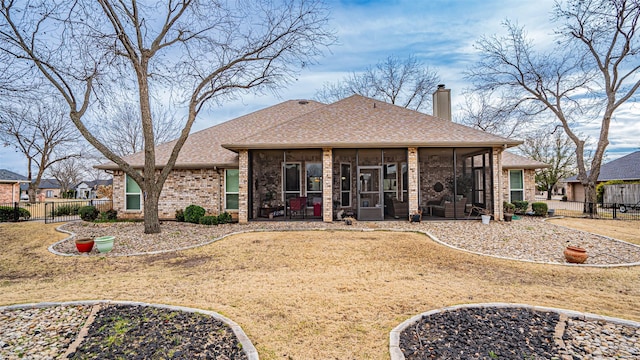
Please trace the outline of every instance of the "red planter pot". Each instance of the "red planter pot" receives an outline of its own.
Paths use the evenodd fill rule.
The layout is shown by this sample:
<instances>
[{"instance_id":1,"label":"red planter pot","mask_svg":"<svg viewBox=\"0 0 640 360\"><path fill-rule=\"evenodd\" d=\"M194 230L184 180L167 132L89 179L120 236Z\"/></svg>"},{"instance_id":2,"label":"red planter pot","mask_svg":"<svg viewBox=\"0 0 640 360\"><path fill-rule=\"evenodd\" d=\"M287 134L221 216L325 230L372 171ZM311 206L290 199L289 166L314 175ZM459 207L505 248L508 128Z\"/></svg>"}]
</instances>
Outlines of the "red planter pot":
<instances>
[{"instance_id":1,"label":"red planter pot","mask_svg":"<svg viewBox=\"0 0 640 360\"><path fill-rule=\"evenodd\" d=\"M586 249L574 246L567 246L567 247L564 251L565 259L570 263L574 263L581 264L585 262L587 260L588 256L586 252Z\"/></svg>"},{"instance_id":2,"label":"red planter pot","mask_svg":"<svg viewBox=\"0 0 640 360\"><path fill-rule=\"evenodd\" d=\"M94 244L94 240L91 238L80 238L75 240L76 247L78 251L82 253L85 252L91 252L93 248Z\"/></svg>"}]
</instances>

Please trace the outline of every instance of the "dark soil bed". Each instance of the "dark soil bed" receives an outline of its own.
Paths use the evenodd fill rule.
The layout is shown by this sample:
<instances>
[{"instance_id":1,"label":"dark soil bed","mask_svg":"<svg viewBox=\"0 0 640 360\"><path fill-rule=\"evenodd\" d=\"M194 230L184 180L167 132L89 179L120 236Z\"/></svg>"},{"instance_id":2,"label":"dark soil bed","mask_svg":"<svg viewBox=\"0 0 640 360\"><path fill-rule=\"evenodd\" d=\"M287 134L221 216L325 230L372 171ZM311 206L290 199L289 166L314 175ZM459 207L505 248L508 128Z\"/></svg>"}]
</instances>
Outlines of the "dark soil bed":
<instances>
[{"instance_id":1,"label":"dark soil bed","mask_svg":"<svg viewBox=\"0 0 640 360\"><path fill-rule=\"evenodd\" d=\"M515 308L467 308L443 312L423 317L419 322L403 331L400 337L400 347L407 359L549 359L557 354L558 349L554 341L555 327L559 320L559 314L552 312L541 312Z\"/></svg>"},{"instance_id":2,"label":"dark soil bed","mask_svg":"<svg viewBox=\"0 0 640 360\"><path fill-rule=\"evenodd\" d=\"M120 305L107 305L98 311L87 335L76 351L68 357L72 359L230 359L247 359L238 340L232 330L224 323L208 315L142 306Z\"/></svg>"}]
</instances>

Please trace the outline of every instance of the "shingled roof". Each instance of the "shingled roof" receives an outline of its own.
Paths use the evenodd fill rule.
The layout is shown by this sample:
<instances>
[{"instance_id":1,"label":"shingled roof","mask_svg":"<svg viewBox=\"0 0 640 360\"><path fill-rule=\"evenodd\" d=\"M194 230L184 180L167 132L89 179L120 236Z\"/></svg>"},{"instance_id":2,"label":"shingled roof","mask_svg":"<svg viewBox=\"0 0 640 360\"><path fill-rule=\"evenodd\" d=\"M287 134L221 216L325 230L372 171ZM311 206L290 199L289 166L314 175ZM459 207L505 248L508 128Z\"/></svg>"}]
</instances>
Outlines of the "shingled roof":
<instances>
[{"instance_id":1,"label":"shingled roof","mask_svg":"<svg viewBox=\"0 0 640 360\"><path fill-rule=\"evenodd\" d=\"M550 165L522 156L505 151L502 156L502 169L532 169L549 168Z\"/></svg>"},{"instance_id":2,"label":"shingled roof","mask_svg":"<svg viewBox=\"0 0 640 360\"><path fill-rule=\"evenodd\" d=\"M11 171L4 169L0 169L0 183L4 183L8 182L12 183L21 182L28 182L27 178L21 175Z\"/></svg>"},{"instance_id":3,"label":"shingled roof","mask_svg":"<svg viewBox=\"0 0 640 360\"><path fill-rule=\"evenodd\" d=\"M345 148L438 147L463 147L516 146L522 142L494 135L443 119L359 95L355 95L328 105L309 100L291 100L234 119L189 135L176 162L176 168L234 167L238 165L237 149L302 149L327 147ZM156 146L157 167L162 167L168 159L175 143L173 141ZM140 152L124 158L135 167L142 167L144 163L144 153ZM102 169L118 169L117 164L107 163L95 167Z\"/></svg>"},{"instance_id":4,"label":"shingled roof","mask_svg":"<svg viewBox=\"0 0 640 360\"><path fill-rule=\"evenodd\" d=\"M324 147L343 148L426 147L445 147L514 146L522 143L520 142L494 135L443 119L359 95L358 94L325 106L236 141L223 142L222 146L229 149L265 149L320 148Z\"/></svg>"},{"instance_id":5,"label":"shingled roof","mask_svg":"<svg viewBox=\"0 0 640 360\"><path fill-rule=\"evenodd\" d=\"M601 165L600 173L597 181L622 180L640 180L640 151L637 151L607 163ZM579 182L576 175L565 180L565 182Z\"/></svg>"},{"instance_id":6,"label":"shingled roof","mask_svg":"<svg viewBox=\"0 0 640 360\"><path fill-rule=\"evenodd\" d=\"M219 144L233 142L264 130L296 117L324 106L324 104L315 101L301 100L290 100L237 118L236 118L194 133L190 135L183 146L176 162L175 168L206 168L232 166L238 166L238 154L232 151L224 148ZM166 164L176 142L176 140L156 146L156 166L161 167ZM123 159L135 167L142 167L144 163L144 152L138 152ZM119 169L116 164L109 162L95 167L101 169Z\"/></svg>"}]
</instances>

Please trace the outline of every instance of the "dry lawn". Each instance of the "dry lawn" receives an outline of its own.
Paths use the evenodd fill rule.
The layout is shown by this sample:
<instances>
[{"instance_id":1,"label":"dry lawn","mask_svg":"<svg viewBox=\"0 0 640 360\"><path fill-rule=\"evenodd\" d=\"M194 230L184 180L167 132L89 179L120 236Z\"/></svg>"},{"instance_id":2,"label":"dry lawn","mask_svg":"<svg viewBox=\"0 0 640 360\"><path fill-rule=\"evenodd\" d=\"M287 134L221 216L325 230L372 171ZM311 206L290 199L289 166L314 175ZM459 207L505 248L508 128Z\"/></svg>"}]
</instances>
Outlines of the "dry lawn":
<instances>
[{"instance_id":1,"label":"dry lawn","mask_svg":"<svg viewBox=\"0 0 640 360\"><path fill-rule=\"evenodd\" d=\"M257 348L262 359L388 359L388 334L393 327L415 314L440 307L464 303L497 302L523 303L572 309L640 321L640 267L607 269L545 265L503 260L468 254L436 244L423 235L413 233L320 231L246 234L233 236L207 246L186 251L152 256L120 258L59 257L49 253L46 247L64 236L53 231L55 226L32 223L0 224L0 304L91 299L129 300L180 305L217 311L239 323Z\"/></svg>"},{"instance_id":2,"label":"dry lawn","mask_svg":"<svg viewBox=\"0 0 640 360\"><path fill-rule=\"evenodd\" d=\"M601 219L567 218L561 218L548 220L549 222L560 225L601 235L607 236L632 243L640 245L640 221L605 220Z\"/></svg>"}]
</instances>

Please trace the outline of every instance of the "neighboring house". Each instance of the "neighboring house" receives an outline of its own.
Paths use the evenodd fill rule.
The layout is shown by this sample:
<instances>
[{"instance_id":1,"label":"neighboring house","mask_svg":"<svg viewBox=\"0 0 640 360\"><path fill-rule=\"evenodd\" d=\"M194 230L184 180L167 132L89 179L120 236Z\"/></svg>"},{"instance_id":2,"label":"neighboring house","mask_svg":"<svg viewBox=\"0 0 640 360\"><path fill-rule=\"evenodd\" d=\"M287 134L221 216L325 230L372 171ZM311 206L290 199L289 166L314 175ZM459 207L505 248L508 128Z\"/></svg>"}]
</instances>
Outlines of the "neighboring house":
<instances>
[{"instance_id":1,"label":"neighboring house","mask_svg":"<svg viewBox=\"0 0 640 360\"><path fill-rule=\"evenodd\" d=\"M241 223L261 218L283 219L294 216L332 221L338 213L352 215L361 220L406 219L409 212L421 207L428 211L424 216L462 219L477 215L473 207L489 209L501 220L505 180L502 174L503 150L522 143L454 123L450 119L450 92L442 86L434 93L434 106L447 119L421 113L369 98L357 95L329 104L305 100L284 102L194 133L189 136L163 189L159 202L159 217L174 218L175 211L191 204L203 206L208 213L216 214L227 211L235 215ZM114 208L120 217L142 217L143 197L139 186L111 162L96 167L113 171ZM156 146L156 165L160 168L165 164L175 143L171 142ZM136 168L142 168L145 154L137 153L125 159Z\"/></svg>"},{"instance_id":2,"label":"neighboring house","mask_svg":"<svg viewBox=\"0 0 640 360\"><path fill-rule=\"evenodd\" d=\"M511 202L525 200L531 203L535 201L536 188L535 177L535 170L550 167L550 165L506 151L502 153L502 167L503 185L503 195L504 201Z\"/></svg>"},{"instance_id":3,"label":"neighboring house","mask_svg":"<svg viewBox=\"0 0 640 360\"><path fill-rule=\"evenodd\" d=\"M36 191L36 197L38 201L44 201L44 199L52 198L56 198L60 197L61 189L59 182L55 179L41 179L38 189ZM21 185L22 194L28 194L28 183L26 183Z\"/></svg>"},{"instance_id":4,"label":"neighboring house","mask_svg":"<svg viewBox=\"0 0 640 360\"><path fill-rule=\"evenodd\" d=\"M96 193L99 186L112 186L113 181L111 178L107 180L102 180L84 181L76 185L73 189L75 192L75 197L78 199L94 199L97 197Z\"/></svg>"},{"instance_id":5,"label":"neighboring house","mask_svg":"<svg viewBox=\"0 0 640 360\"><path fill-rule=\"evenodd\" d=\"M600 173L596 183L600 183L612 180L637 181L640 180L640 151L637 151L607 163L601 165ZM585 202L585 188L577 178L577 175L564 180L565 185L567 200L572 201Z\"/></svg>"},{"instance_id":6,"label":"neighboring house","mask_svg":"<svg viewBox=\"0 0 640 360\"><path fill-rule=\"evenodd\" d=\"M8 170L0 169L0 205L7 205L7 203L20 202L20 187L21 183L28 183L27 178L23 176Z\"/></svg>"}]
</instances>

